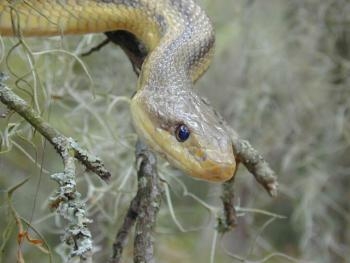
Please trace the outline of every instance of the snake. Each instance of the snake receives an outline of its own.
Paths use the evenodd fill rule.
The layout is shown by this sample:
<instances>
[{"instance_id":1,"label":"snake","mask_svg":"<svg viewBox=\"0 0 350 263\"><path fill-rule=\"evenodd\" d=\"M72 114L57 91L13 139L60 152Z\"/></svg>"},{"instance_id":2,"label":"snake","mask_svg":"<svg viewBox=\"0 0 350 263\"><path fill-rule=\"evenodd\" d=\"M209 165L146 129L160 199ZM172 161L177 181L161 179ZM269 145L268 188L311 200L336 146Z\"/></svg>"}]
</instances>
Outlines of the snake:
<instances>
[{"instance_id":1,"label":"snake","mask_svg":"<svg viewBox=\"0 0 350 263\"><path fill-rule=\"evenodd\" d=\"M232 144L232 136L222 119L207 101L199 96L194 89L194 84L207 70L213 57L215 38L214 28L210 19L203 9L192 0L0 0L0 35L4 37L42 37L111 32L121 30L128 32L146 49L147 55L143 62L137 82L137 89L130 102L130 110L136 132L143 141L172 164L187 174L196 178L213 182L224 182L233 177L237 167L237 163Z\"/></svg>"}]
</instances>

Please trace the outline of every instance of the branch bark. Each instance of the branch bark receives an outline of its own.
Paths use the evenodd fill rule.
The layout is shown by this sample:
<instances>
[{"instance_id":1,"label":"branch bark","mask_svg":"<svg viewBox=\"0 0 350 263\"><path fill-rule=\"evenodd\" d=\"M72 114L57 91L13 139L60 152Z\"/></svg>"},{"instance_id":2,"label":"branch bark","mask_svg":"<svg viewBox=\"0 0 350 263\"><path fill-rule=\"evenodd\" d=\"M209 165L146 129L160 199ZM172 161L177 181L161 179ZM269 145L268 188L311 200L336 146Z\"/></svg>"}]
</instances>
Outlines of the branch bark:
<instances>
[{"instance_id":1,"label":"branch bark","mask_svg":"<svg viewBox=\"0 0 350 263\"><path fill-rule=\"evenodd\" d=\"M123 223L118 232L116 235L115 240L113 244L113 250L111 260L110 258L109 263L120 263L122 259L122 255L124 248L126 245L128 240L128 236L131 230L131 229L135 224L137 217L139 213L139 203L140 198L137 194L131 202Z\"/></svg>"},{"instance_id":2,"label":"branch bark","mask_svg":"<svg viewBox=\"0 0 350 263\"><path fill-rule=\"evenodd\" d=\"M162 188L159 182L159 179L157 171L157 163L155 154L150 151L147 146L140 141L138 141L136 147L136 157L138 180L138 190L136 195L132 201L125 217L124 222L117 234L113 246L113 255L109 262L112 263L120 263L122 259L122 252L127 242L129 233L136 222L134 242L134 263L154 263L153 230L156 223L157 216L161 203Z\"/></svg>"},{"instance_id":3,"label":"branch bark","mask_svg":"<svg viewBox=\"0 0 350 263\"><path fill-rule=\"evenodd\" d=\"M75 159L79 159L86 167L89 170L99 175L101 179L106 180L110 177L110 173L105 168L100 159L90 154L81 148L72 138L68 138L61 134L48 123L42 119L40 115L21 98L13 92L3 83L6 78L4 74L0 73L0 101L6 105L9 109L14 111L24 118L52 144L63 160L64 170L63 172L51 175L51 178L57 182L59 186L51 200L51 207L55 209L63 218L67 220L67 226L64 232L63 241L70 246L70 252L69 257L79 257L85 262L92 262L92 240L91 233L86 225L92 221L88 218L85 205L81 199L81 194L76 190L75 169Z\"/></svg>"},{"instance_id":4,"label":"branch bark","mask_svg":"<svg viewBox=\"0 0 350 263\"><path fill-rule=\"evenodd\" d=\"M0 101L6 105L9 109L14 111L26 120L41 134L52 144L58 153L63 159L65 158L66 150L72 151L75 158L76 158L90 171L98 175L102 180L106 181L110 178L111 174L105 167L102 161L97 157L89 153L78 145L72 138L66 137L48 123L26 102L5 85L3 83L6 77L3 73L0 73Z\"/></svg>"},{"instance_id":5,"label":"branch bark","mask_svg":"<svg viewBox=\"0 0 350 263\"><path fill-rule=\"evenodd\" d=\"M234 204L234 196L235 198L234 189L234 182L235 176L233 176L230 180L222 184L222 194L221 198L223 205L223 210L224 214L223 218L219 217L217 219L217 231L220 233L225 233L235 228L237 224L237 219L236 210ZM236 172L238 168L237 166L236 170Z\"/></svg>"},{"instance_id":6,"label":"branch bark","mask_svg":"<svg viewBox=\"0 0 350 263\"><path fill-rule=\"evenodd\" d=\"M162 192L157 171L157 164L156 157L153 152L150 151L147 146L139 141L137 144L136 150L138 173L138 191L137 195L140 201L139 210L135 231L134 248L134 263L154 263L153 229L154 229L158 212L161 204L161 196Z\"/></svg>"},{"instance_id":7,"label":"branch bark","mask_svg":"<svg viewBox=\"0 0 350 263\"><path fill-rule=\"evenodd\" d=\"M274 171L273 171L268 163L264 159L260 153L255 149L254 149L248 141L240 139L238 136L232 136L232 140L233 148L236 158L237 163L242 163L246 168L265 189L269 194L269 195L273 197L277 196L278 186L277 178Z\"/></svg>"}]
</instances>

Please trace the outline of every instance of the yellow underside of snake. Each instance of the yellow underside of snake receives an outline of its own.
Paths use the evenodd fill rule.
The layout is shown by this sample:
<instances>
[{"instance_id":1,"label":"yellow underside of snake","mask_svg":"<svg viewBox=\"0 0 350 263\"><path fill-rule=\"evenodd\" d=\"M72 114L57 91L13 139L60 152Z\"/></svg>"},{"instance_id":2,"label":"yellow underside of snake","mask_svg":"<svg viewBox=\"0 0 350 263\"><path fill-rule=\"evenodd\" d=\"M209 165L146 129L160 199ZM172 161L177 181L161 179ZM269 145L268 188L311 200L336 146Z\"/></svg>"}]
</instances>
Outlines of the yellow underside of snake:
<instances>
[{"instance_id":1,"label":"yellow underside of snake","mask_svg":"<svg viewBox=\"0 0 350 263\"><path fill-rule=\"evenodd\" d=\"M46 36L97 33L109 31L124 30L131 33L146 47L148 54L142 66L138 82L137 92L131 100L131 109L134 125L139 135L146 143L163 156L170 162L191 176L211 181L224 181L230 179L234 174L236 167L236 163L229 132L213 109L192 90L193 84L208 68L213 51L214 35L212 24L203 10L191 0L50 0L0 0L0 36Z\"/></svg>"}]
</instances>

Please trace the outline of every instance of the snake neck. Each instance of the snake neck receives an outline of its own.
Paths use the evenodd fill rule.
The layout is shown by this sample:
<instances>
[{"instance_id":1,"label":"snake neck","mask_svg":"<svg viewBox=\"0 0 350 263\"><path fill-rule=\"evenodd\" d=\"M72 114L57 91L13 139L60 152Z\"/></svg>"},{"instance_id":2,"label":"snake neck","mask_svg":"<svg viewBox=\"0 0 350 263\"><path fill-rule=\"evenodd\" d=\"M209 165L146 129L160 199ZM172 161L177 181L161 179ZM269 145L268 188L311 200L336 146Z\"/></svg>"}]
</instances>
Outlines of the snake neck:
<instances>
[{"instance_id":1,"label":"snake neck","mask_svg":"<svg viewBox=\"0 0 350 263\"><path fill-rule=\"evenodd\" d=\"M191 86L207 69L210 63L213 53L213 49L215 40L213 27L210 20L200 7L192 1L176 0L169 0L169 9L162 12L163 17L159 18L161 22L162 34L159 43L149 55L144 63L139 81L139 88L147 87L156 89L169 87L174 88L174 85L181 84L183 86Z\"/></svg>"}]
</instances>

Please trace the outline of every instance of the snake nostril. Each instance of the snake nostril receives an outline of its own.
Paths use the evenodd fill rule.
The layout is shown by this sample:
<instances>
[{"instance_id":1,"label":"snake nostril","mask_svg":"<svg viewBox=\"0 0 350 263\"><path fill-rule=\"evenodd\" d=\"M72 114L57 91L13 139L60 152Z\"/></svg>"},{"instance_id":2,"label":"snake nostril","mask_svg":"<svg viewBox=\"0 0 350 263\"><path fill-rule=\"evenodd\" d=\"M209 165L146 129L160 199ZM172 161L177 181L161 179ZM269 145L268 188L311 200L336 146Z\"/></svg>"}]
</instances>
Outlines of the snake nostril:
<instances>
[{"instance_id":1,"label":"snake nostril","mask_svg":"<svg viewBox=\"0 0 350 263\"><path fill-rule=\"evenodd\" d=\"M188 148L188 151L192 157L193 156L198 162L203 162L207 160L208 158L208 156L206 152L202 150L197 148L198 147L192 147Z\"/></svg>"}]
</instances>

